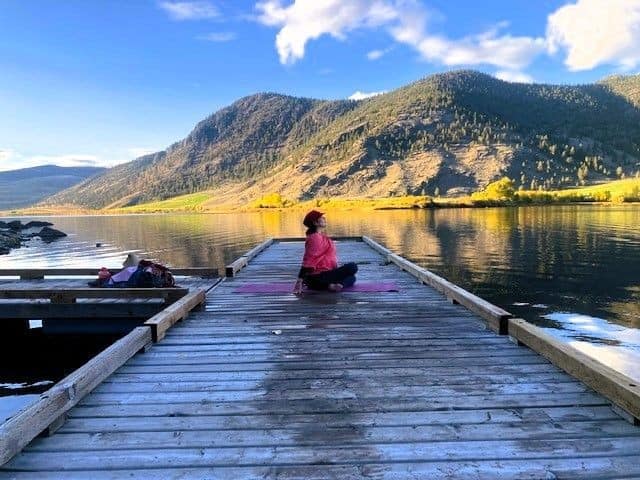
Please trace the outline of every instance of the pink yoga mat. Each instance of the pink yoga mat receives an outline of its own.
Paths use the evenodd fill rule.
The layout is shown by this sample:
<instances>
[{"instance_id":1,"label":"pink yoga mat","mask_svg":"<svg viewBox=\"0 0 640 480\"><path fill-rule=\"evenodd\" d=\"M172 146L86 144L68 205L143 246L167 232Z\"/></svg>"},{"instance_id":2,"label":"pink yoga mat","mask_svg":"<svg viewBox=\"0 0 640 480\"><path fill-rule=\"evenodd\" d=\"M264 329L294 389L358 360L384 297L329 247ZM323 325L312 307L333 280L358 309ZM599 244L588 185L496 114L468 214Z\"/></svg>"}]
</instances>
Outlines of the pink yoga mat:
<instances>
[{"instance_id":1,"label":"pink yoga mat","mask_svg":"<svg viewBox=\"0 0 640 480\"><path fill-rule=\"evenodd\" d=\"M249 284L240 286L234 290L234 293L249 293L272 294L288 294L293 292L294 282L286 283ZM342 290L342 292L396 292L400 290L394 282L357 282L354 286ZM323 293L317 291L305 289L304 293Z\"/></svg>"}]
</instances>

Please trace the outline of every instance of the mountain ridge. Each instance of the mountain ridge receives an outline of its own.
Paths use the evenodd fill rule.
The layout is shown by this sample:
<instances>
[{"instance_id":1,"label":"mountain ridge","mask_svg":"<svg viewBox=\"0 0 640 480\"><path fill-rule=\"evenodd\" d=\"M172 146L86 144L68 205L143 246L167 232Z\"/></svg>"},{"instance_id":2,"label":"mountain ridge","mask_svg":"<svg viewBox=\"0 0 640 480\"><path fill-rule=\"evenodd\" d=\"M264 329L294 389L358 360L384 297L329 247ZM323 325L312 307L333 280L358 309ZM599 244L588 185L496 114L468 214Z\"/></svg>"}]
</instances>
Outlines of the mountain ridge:
<instances>
[{"instance_id":1,"label":"mountain ridge","mask_svg":"<svg viewBox=\"0 0 640 480\"><path fill-rule=\"evenodd\" d=\"M46 199L47 204L76 204L91 208L120 207L206 190L214 193L220 203L243 204L274 191L297 201L322 196L382 196L412 194L459 194L476 190L505 174L525 189L545 189L592 183L636 174L640 169L640 111L633 89L640 76L612 77L595 84L572 86L509 83L478 72L465 70L433 75L387 93L359 101L308 99L273 93L261 93L241 98L199 122L188 136L162 151L136 159Z\"/></svg>"}]
</instances>

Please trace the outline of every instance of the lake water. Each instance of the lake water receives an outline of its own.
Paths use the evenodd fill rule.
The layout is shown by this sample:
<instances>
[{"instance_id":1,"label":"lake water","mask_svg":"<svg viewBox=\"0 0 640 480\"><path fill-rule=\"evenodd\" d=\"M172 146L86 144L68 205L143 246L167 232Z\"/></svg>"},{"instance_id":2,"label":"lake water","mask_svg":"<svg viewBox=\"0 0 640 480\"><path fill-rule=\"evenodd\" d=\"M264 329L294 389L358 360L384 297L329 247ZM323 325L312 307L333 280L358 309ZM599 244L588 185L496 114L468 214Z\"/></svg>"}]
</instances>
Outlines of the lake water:
<instances>
[{"instance_id":1,"label":"lake water","mask_svg":"<svg viewBox=\"0 0 640 480\"><path fill-rule=\"evenodd\" d=\"M400 254L514 314L539 325L627 375L640 379L640 207L632 205L562 206L477 209L407 210L327 212L329 235L367 235ZM130 250L173 266L217 266L222 272L225 265L267 237L303 236L302 211L265 211L256 213L111 216L37 217L51 222L70 236L48 245L37 241L0 258L0 268L41 267L118 267ZM292 269L291 278L294 283L297 269Z\"/></svg>"}]
</instances>

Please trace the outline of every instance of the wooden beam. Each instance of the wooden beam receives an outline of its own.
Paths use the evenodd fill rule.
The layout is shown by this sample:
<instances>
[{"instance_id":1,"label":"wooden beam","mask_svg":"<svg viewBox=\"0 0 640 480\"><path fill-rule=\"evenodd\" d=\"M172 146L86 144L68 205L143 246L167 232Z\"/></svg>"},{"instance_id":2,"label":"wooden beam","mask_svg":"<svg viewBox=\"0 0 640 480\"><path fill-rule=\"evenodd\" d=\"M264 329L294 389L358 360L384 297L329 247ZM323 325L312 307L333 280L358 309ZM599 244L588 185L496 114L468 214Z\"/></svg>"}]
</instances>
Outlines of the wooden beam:
<instances>
[{"instance_id":1,"label":"wooden beam","mask_svg":"<svg viewBox=\"0 0 640 480\"><path fill-rule=\"evenodd\" d=\"M225 271L226 277L233 277L243 268L248 264L246 257L240 257L234 261L230 264L225 267Z\"/></svg>"},{"instance_id":2,"label":"wooden beam","mask_svg":"<svg viewBox=\"0 0 640 480\"><path fill-rule=\"evenodd\" d=\"M229 265L226 266L225 271L227 277L232 277L243 268L248 265L249 262L262 251L267 248L274 243L274 238L269 238L244 254Z\"/></svg>"},{"instance_id":3,"label":"wooden beam","mask_svg":"<svg viewBox=\"0 0 640 480\"><path fill-rule=\"evenodd\" d=\"M151 330L146 327L138 327L103 351L77 370L56 384L52 388L41 394L38 400L24 408L0 426L0 465L4 464L20 451L33 439L57 421L86 395L143 347L151 340Z\"/></svg>"},{"instance_id":4,"label":"wooden beam","mask_svg":"<svg viewBox=\"0 0 640 480\"><path fill-rule=\"evenodd\" d=\"M368 236L364 236L363 235L362 240L364 242L376 251L386 258L387 256L392 254L393 252L387 248L378 243L369 237Z\"/></svg>"},{"instance_id":5,"label":"wooden beam","mask_svg":"<svg viewBox=\"0 0 640 480\"><path fill-rule=\"evenodd\" d=\"M522 319L509 319L509 335L546 358L554 364L607 398L630 415L634 419L633 423L639 424L640 414L640 384L639 379L633 379L603 364L585 353L547 333L542 329L529 323Z\"/></svg>"},{"instance_id":6,"label":"wooden beam","mask_svg":"<svg viewBox=\"0 0 640 480\"><path fill-rule=\"evenodd\" d=\"M189 288L43 288L23 289L17 288L15 289L4 289L0 290L0 299L51 299L53 303L74 303L70 300L81 298L106 298L121 299L144 298L161 298L166 299L170 298L175 299L185 295L189 292Z\"/></svg>"},{"instance_id":7,"label":"wooden beam","mask_svg":"<svg viewBox=\"0 0 640 480\"><path fill-rule=\"evenodd\" d=\"M145 322L145 325L151 328L153 341L157 342L164 338L166 331L178 321L186 317L190 311L205 302L206 296L205 290L200 289L191 292L175 303L160 312Z\"/></svg>"},{"instance_id":8,"label":"wooden beam","mask_svg":"<svg viewBox=\"0 0 640 480\"><path fill-rule=\"evenodd\" d=\"M75 276L88 276L97 277L97 273L98 269L94 267L86 268L64 268L56 269L52 268L38 269L0 269L0 277L11 276L17 276L23 279L43 279L47 276L60 276L64 277ZM206 278L218 277L218 269L206 267L189 267L187 268L170 268L171 273L175 276L194 276ZM118 267L108 269L114 274L120 272L123 268Z\"/></svg>"},{"instance_id":9,"label":"wooden beam","mask_svg":"<svg viewBox=\"0 0 640 480\"><path fill-rule=\"evenodd\" d=\"M25 320L36 319L53 319L58 318L87 320L95 318L127 319L136 318L148 318L165 308L167 304L158 302L152 303L148 302L142 303L87 303L65 304L37 303L2 303L0 310L0 319L4 329L10 319L21 319Z\"/></svg>"}]
</instances>

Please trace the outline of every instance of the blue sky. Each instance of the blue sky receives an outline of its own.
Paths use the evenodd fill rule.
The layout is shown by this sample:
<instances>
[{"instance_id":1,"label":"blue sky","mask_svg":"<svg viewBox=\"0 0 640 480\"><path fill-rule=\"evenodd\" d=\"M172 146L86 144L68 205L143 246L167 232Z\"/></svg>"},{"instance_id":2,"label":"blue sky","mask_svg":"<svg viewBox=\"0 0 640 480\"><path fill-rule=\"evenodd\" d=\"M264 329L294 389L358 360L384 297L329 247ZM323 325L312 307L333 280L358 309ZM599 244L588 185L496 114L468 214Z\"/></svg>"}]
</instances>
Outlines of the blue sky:
<instances>
[{"instance_id":1,"label":"blue sky","mask_svg":"<svg viewBox=\"0 0 640 480\"><path fill-rule=\"evenodd\" d=\"M130 160L141 154L162 149L187 135L197 121L243 96L262 91L273 91L298 96L333 99L388 91L433 73L470 67L507 80L544 83L588 83L614 73L635 74L640 70L640 0L453 1L449 0L220 0L188 1L160 0L0 0L0 171L53 162L60 165L111 165Z\"/></svg>"}]
</instances>

